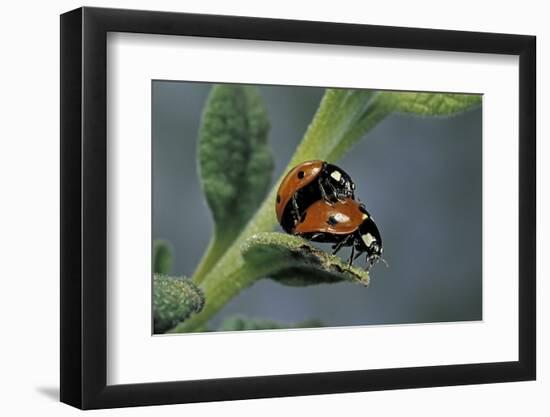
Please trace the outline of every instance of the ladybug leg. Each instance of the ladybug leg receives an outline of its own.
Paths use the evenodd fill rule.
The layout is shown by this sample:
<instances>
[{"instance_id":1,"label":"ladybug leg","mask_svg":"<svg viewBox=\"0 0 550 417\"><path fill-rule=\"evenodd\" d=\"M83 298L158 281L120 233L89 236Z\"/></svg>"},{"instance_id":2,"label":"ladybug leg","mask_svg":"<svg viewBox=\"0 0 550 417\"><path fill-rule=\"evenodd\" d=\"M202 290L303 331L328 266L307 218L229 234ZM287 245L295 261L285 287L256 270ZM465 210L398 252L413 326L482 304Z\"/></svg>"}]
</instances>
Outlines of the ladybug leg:
<instances>
[{"instance_id":1,"label":"ladybug leg","mask_svg":"<svg viewBox=\"0 0 550 417\"><path fill-rule=\"evenodd\" d=\"M354 260L358 258L364 252L359 249L361 248L356 248L357 252L354 256L354 252L355 246L352 247L352 252L349 261L349 266L351 266ZM367 271L369 268L369 263L367 263Z\"/></svg>"},{"instance_id":2,"label":"ladybug leg","mask_svg":"<svg viewBox=\"0 0 550 417\"><path fill-rule=\"evenodd\" d=\"M360 254L361 256L363 252L362 252L358 247L357 252L354 257L353 260L357 259L358 257L359 259ZM367 266L367 270L368 272L368 268Z\"/></svg>"},{"instance_id":3,"label":"ladybug leg","mask_svg":"<svg viewBox=\"0 0 550 417\"><path fill-rule=\"evenodd\" d=\"M346 241L346 238L338 243L334 245L333 244L332 250L333 248L332 255L335 255L344 245Z\"/></svg>"},{"instance_id":4,"label":"ladybug leg","mask_svg":"<svg viewBox=\"0 0 550 417\"><path fill-rule=\"evenodd\" d=\"M321 193L322 199L328 202L330 202L330 201L326 192L323 185L321 178L319 178L318 181L319 189Z\"/></svg>"},{"instance_id":5,"label":"ladybug leg","mask_svg":"<svg viewBox=\"0 0 550 417\"><path fill-rule=\"evenodd\" d=\"M292 197L293 212L293 216L295 221L295 223L298 223L300 221L300 217L299 208L296 200L296 196L294 194Z\"/></svg>"},{"instance_id":6,"label":"ladybug leg","mask_svg":"<svg viewBox=\"0 0 550 417\"><path fill-rule=\"evenodd\" d=\"M337 189L329 182L324 182L323 186L323 181L319 177L318 183L321 194L322 199L330 204L331 204L339 200L339 195ZM326 190L325 187L326 187L330 188L329 192L331 192L330 196L328 195Z\"/></svg>"},{"instance_id":7,"label":"ladybug leg","mask_svg":"<svg viewBox=\"0 0 550 417\"><path fill-rule=\"evenodd\" d=\"M332 246L333 251L332 254L335 255L343 246L347 245L348 242L350 238L350 236L347 237L343 239L343 240Z\"/></svg>"},{"instance_id":8,"label":"ladybug leg","mask_svg":"<svg viewBox=\"0 0 550 417\"><path fill-rule=\"evenodd\" d=\"M354 257L355 251L355 245L352 245L351 253L348 264L348 267L351 267L354 259L356 258Z\"/></svg>"},{"instance_id":9,"label":"ladybug leg","mask_svg":"<svg viewBox=\"0 0 550 417\"><path fill-rule=\"evenodd\" d=\"M336 188L330 183L326 184L331 188L332 195L335 197L333 199L334 201L341 200L341 196L338 192Z\"/></svg>"},{"instance_id":10,"label":"ladybug leg","mask_svg":"<svg viewBox=\"0 0 550 417\"><path fill-rule=\"evenodd\" d=\"M352 251L349 260L349 266L351 266L354 260L358 258L363 252L364 254L364 250L362 250L361 246L358 245L358 241L356 239L360 238L360 236L351 235L354 236L354 241L352 247ZM357 250L357 252L355 255L355 250Z\"/></svg>"}]
</instances>

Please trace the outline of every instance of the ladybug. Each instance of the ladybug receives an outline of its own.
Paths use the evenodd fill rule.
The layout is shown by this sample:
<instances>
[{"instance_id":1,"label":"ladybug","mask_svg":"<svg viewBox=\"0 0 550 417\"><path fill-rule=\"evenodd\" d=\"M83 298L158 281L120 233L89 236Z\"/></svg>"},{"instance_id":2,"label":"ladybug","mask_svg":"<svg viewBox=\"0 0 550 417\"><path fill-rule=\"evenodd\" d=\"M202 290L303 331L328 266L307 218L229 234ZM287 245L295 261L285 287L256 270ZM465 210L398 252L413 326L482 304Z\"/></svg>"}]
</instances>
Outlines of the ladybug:
<instances>
[{"instance_id":1,"label":"ladybug","mask_svg":"<svg viewBox=\"0 0 550 417\"><path fill-rule=\"evenodd\" d=\"M349 175L339 167L321 160L314 160L301 163L289 171L282 181L278 189L276 199L276 213L278 221L286 232L290 233L308 207L316 201L321 200L332 202L348 198L354 199L355 184Z\"/></svg>"},{"instance_id":2,"label":"ladybug","mask_svg":"<svg viewBox=\"0 0 550 417\"><path fill-rule=\"evenodd\" d=\"M351 254L349 260L350 267L357 257L366 252L367 269L380 260L383 252L382 240L377 226L371 216L367 211L364 205L350 198L332 203L322 199L313 203L304 213L299 223L293 228L292 233L312 241L329 243L333 243L332 250L335 255L343 246L351 246Z\"/></svg>"}]
</instances>

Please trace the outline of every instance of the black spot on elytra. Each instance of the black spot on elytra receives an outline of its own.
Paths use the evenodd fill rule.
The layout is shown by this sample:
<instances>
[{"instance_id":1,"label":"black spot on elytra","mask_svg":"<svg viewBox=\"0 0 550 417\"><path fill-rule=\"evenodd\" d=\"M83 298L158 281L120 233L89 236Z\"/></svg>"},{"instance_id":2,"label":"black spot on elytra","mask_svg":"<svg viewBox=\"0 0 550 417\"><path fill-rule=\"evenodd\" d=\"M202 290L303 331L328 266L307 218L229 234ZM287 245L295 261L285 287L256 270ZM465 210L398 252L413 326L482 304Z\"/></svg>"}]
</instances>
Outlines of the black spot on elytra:
<instances>
[{"instance_id":1,"label":"black spot on elytra","mask_svg":"<svg viewBox=\"0 0 550 417\"><path fill-rule=\"evenodd\" d=\"M303 179L305 175L304 171L299 171L297 175L299 179Z\"/></svg>"},{"instance_id":2,"label":"black spot on elytra","mask_svg":"<svg viewBox=\"0 0 550 417\"><path fill-rule=\"evenodd\" d=\"M329 216L328 220L327 221L328 224L333 226L337 224L338 222L334 216Z\"/></svg>"},{"instance_id":3,"label":"black spot on elytra","mask_svg":"<svg viewBox=\"0 0 550 417\"><path fill-rule=\"evenodd\" d=\"M280 195L278 193L276 197L276 202L279 203L280 203L281 199Z\"/></svg>"}]
</instances>

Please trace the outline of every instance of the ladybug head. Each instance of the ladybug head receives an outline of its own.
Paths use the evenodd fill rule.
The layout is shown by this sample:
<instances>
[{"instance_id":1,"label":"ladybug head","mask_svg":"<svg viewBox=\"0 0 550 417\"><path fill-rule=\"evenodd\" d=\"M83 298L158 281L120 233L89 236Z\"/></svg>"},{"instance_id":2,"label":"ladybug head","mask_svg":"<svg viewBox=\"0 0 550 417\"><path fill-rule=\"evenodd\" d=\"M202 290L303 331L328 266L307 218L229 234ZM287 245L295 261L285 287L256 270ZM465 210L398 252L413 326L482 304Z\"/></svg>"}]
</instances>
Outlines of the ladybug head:
<instances>
[{"instance_id":1,"label":"ladybug head","mask_svg":"<svg viewBox=\"0 0 550 417\"><path fill-rule=\"evenodd\" d=\"M360 209L363 214L363 221L359 229L361 239L361 243L360 245L362 250L367 253L366 259L367 261L367 270L376 263L381 260L387 265L387 264L382 258L383 249L381 237L377 225L361 203Z\"/></svg>"},{"instance_id":2,"label":"ladybug head","mask_svg":"<svg viewBox=\"0 0 550 417\"><path fill-rule=\"evenodd\" d=\"M331 184L332 188L337 195L337 197L350 198L354 198L355 184L349 175L338 167L334 165L327 163L324 168L327 181Z\"/></svg>"},{"instance_id":3,"label":"ladybug head","mask_svg":"<svg viewBox=\"0 0 550 417\"><path fill-rule=\"evenodd\" d=\"M366 258L367 264L367 269L368 269L381 260L387 266L388 266L387 262L382 258L382 254L383 250L382 246L377 243L373 243L368 249Z\"/></svg>"}]
</instances>

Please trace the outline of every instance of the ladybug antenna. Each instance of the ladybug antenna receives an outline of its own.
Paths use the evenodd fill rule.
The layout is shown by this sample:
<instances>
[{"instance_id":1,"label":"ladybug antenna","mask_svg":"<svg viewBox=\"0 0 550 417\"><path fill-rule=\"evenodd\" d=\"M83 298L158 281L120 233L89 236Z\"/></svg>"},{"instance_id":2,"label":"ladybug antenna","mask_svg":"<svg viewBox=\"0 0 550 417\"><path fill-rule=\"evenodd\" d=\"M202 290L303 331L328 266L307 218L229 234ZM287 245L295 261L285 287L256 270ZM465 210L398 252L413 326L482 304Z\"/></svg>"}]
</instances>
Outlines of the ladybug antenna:
<instances>
[{"instance_id":1,"label":"ladybug antenna","mask_svg":"<svg viewBox=\"0 0 550 417\"><path fill-rule=\"evenodd\" d=\"M371 267L380 261L383 262L387 269L388 267L389 269L389 265L387 261L383 258L379 256L375 256L369 257L369 255L367 255L367 263L366 270L369 271Z\"/></svg>"}]
</instances>

